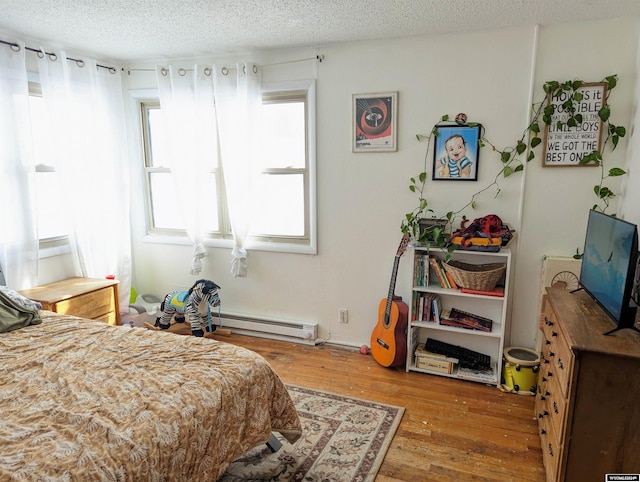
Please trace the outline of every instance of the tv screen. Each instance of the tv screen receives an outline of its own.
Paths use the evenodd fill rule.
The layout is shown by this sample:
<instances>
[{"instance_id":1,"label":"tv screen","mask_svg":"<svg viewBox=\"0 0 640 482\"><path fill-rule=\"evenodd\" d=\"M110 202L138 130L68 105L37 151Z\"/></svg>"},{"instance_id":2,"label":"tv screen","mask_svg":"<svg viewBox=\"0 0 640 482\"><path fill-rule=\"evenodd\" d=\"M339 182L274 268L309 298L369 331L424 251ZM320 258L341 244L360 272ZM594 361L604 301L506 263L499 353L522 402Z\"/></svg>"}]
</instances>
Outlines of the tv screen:
<instances>
[{"instance_id":1,"label":"tv screen","mask_svg":"<svg viewBox=\"0 0 640 482\"><path fill-rule=\"evenodd\" d=\"M611 318L615 320L618 326L633 326L635 319L635 305L631 300L631 295L636 268L638 253L638 238L636 225L591 209L589 215L582 264L580 274L580 285L593 298L598 302Z\"/></svg>"}]
</instances>

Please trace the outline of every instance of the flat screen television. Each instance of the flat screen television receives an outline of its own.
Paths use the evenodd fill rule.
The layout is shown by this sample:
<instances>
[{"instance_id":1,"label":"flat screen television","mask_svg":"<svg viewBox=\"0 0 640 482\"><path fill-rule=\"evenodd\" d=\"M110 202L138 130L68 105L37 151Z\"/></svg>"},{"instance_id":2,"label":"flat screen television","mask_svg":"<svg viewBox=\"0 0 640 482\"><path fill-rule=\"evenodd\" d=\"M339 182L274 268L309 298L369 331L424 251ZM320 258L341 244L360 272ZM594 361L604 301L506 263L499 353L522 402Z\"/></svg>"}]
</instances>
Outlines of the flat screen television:
<instances>
[{"instance_id":1,"label":"flat screen television","mask_svg":"<svg viewBox=\"0 0 640 482\"><path fill-rule=\"evenodd\" d=\"M624 328L628 328L640 331L635 325L637 301L632 298L638 258L638 234L636 225L592 209L589 214L579 281L580 286L593 298L616 323L616 327L604 334L609 334Z\"/></svg>"}]
</instances>

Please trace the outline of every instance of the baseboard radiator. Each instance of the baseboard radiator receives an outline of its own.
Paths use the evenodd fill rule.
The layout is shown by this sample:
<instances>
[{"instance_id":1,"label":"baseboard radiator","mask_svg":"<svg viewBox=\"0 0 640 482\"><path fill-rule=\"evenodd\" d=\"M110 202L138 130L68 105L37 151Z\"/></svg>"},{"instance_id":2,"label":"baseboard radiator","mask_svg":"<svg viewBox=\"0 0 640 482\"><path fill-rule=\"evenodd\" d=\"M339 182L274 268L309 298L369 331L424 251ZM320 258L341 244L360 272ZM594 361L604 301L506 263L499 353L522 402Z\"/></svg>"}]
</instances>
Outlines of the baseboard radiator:
<instances>
[{"instance_id":1,"label":"baseboard radiator","mask_svg":"<svg viewBox=\"0 0 640 482\"><path fill-rule=\"evenodd\" d=\"M220 322L223 328L229 328L234 333L243 334L260 337L289 341L311 345L315 345L318 337L318 330L317 323L313 322L305 322L264 318L240 314L225 312L220 313Z\"/></svg>"}]
</instances>

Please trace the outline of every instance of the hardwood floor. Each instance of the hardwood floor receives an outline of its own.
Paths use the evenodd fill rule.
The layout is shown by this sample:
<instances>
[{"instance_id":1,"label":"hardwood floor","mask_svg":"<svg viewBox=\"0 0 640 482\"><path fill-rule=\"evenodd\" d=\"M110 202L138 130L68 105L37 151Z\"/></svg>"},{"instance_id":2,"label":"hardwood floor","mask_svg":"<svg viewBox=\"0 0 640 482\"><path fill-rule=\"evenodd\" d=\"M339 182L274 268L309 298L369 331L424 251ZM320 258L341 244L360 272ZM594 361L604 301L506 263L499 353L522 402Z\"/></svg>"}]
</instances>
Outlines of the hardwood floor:
<instances>
[{"instance_id":1,"label":"hardwood floor","mask_svg":"<svg viewBox=\"0 0 640 482\"><path fill-rule=\"evenodd\" d=\"M232 334L215 338L252 349L267 359L285 383L298 385L405 407L405 413L375 482L460 481L544 481L545 477L540 444L534 412L534 397L500 392L497 388L475 383L395 369L383 368L370 356L361 355L358 351L330 345L310 346Z\"/></svg>"}]
</instances>

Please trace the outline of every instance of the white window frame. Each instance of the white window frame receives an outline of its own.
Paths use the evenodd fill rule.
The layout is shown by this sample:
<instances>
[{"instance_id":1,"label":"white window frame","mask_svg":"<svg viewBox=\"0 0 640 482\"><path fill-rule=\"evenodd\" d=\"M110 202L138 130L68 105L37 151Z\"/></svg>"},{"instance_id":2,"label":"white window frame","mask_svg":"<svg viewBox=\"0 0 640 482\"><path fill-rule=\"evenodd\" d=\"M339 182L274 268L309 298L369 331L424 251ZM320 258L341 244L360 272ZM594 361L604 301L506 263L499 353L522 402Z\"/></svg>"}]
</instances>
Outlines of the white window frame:
<instances>
[{"instance_id":1,"label":"white window frame","mask_svg":"<svg viewBox=\"0 0 640 482\"><path fill-rule=\"evenodd\" d=\"M310 254L317 254L316 150L316 93L315 80L262 83L262 95L273 98L279 96L286 98L288 93L294 94L306 91L306 102L307 164L306 170L305 197L305 235L301 237L286 237L248 236L244 247L254 250ZM148 148L143 131L147 129L142 114L144 104L159 104L157 91L131 91L137 106L138 119L141 123L139 139L142 146L141 152L143 157L145 194L145 215L147 226L147 234L144 238L145 242L186 245L190 244L183 230L161 230L152 228L148 172L160 172L171 171L165 168L147 166ZM205 246L232 248L233 242L228 221L223 182L224 174L220 165L221 175L217 176L219 184L218 191L222 199L218 199L219 209L219 223L220 233L209 235L204 239ZM301 169L292 169L291 172L301 173ZM285 173L290 170L276 170Z\"/></svg>"}]
</instances>

